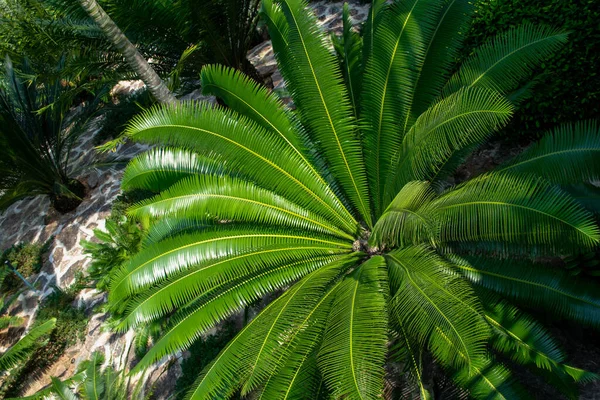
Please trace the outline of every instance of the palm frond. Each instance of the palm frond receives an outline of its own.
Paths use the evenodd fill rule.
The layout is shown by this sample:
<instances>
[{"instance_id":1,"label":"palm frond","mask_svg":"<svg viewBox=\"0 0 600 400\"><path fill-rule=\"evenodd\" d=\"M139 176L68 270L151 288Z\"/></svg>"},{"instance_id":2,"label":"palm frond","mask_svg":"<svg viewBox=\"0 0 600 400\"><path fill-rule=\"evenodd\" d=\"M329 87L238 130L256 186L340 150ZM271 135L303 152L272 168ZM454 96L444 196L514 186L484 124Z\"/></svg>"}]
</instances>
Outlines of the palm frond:
<instances>
[{"instance_id":1,"label":"palm frond","mask_svg":"<svg viewBox=\"0 0 600 400\"><path fill-rule=\"evenodd\" d=\"M397 329L398 342L390 350L392 359L396 361L405 363L405 371L408 371L409 380L415 383L419 392L420 400L433 400L431 392L425 388L423 377L422 358L423 348L417 343L411 341L401 325L395 320L393 324Z\"/></svg>"},{"instance_id":2,"label":"palm frond","mask_svg":"<svg viewBox=\"0 0 600 400\"><path fill-rule=\"evenodd\" d=\"M155 148L139 155L132 159L128 164L123 176L121 186L124 191L143 189L154 191L163 191L184 178L197 175L221 175L224 171L223 163L219 162L218 156L203 157L193 152L184 149L164 148Z\"/></svg>"},{"instance_id":3,"label":"palm frond","mask_svg":"<svg viewBox=\"0 0 600 400\"><path fill-rule=\"evenodd\" d=\"M363 141L369 184L374 205L375 216L378 217L383 206L380 198L384 189L385 180L390 170L393 153L400 145L403 133L399 128L402 124L406 115L410 112L409 93L416 80L416 71L410 66L414 63L420 64L424 56L424 44L421 38L429 36L433 30L438 10L435 0L410 0L394 2L383 14L373 38L372 55L366 63L361 103L362 107L360 116L362 124Z\"/></svg>"},{"instance_id":4,"label":"palm frond","mask_svg":"<svg viewBox=\"0 0 600 400\"><path fill-rule=\"evenodd\" d=\"M437 103L423 114L419 118L407 134L401 144L393 155L391 171L387 178L383 200L385 206L389 203L406 182L413 180L429 180L439 169L455 152L467 147L482 143L496 131L508 122L513 112L513 107L505 98L494 92L479 88L462 89Z\"/></svg>"},{"instance_id":5,"label":"palm frond","mask_svg":"<svg viewBox=\"0 0 600 400\"><path fill-rule=\"evenodd\" d=\"M508 260L501 260L472 256L453 256L449 258L457 270L465 277L474 284L493 291L520 304L547 309L556 315L594 326L600 326L600 297L594 284L583 279L575 279L564 270L551 268L522 261Z\"/></svg>"},{"instance_id":6,"label":"palm frond","mask_svg":"<svg viewBox=\"0 0 600 400\"><path fill-rule=\"evenodd\" d=\"M259 187L247 180L217 175L204 174L194 176L183 180L156 196L133 206L128 212L137 218L152 217L184 217L207 218L207 219L275 226L285 226L335 235L352 241L352 237L325 219L301 207L270 191Z\"/></svg>"},{"instance_id":7,"label":"palm frond","mask_svg":"<svg viewBox=\"0 0 600 400\"><path fill-rule=\"evenodd\" d=\"M519 87L523 80L529 76L534 68L541 62L556 52L567 40L567 34L556 29L541 25L523 24L493 38L481 46L466 60L452 77L444 89L444 94L450 94L465 86L469 87L478 86L491 89L500 93L506 94Z\"/></svg>"},{"instance_id":8,"label":"palm frond","mask_svg":"<svg viewBox=\"0 0 600 400\"><path fill-rule=\"evenodd\" d=\"M385 260L381 255L371 258L346 277L336 291L323 340L318 356L318 364L327 385L332 395L337 398L377 398L382 394L387 335L386 287Z\"/></svg>"},{"instance_id":9,"label":"palm frond","mask_svg":"<svg viewBox=\"0 0 600 400\"><path fill-rule=\"evenodd\" d=\"M49 334L56 327L56 319L53 318L32 329L15 344L0 356L0 370L9 370L17 364L26 360L32 347L39 342L41 338Z\"/></svg>"},{"instance_id":10,"label":"palm frond","mask_svg":"<svg viewBox=\"0 0 600 400\"><path fill-rule=\"evenodd\" d=\"M342 76L333 56L324 43L324 35L316 25L314 16L308 11L304 0L282 0L281 6L288 22L288 51L293 53L296 66L291 75L286 77L293 98L298 107L300 118L307 129L314 142L318 143L333 175L368 226L372 224L365 167L362 155L362 150L357 133L351 105L342 80ZM280 51L275 46L274 51Z\"/></svg>"},{"instance_id":11,"label":"palm frond","mask_svg":"<svg viewBox=\"0 0 600 400\"><path fill-rule=\"evenodd\" d=\"M273 328L274 321L287 304L291 305L290 298L300 291L307 290L311 292L322 290L343 271L356 263L356 257L350 257L328 267L317 270L293 286L283 295L271 303L237 335L207 368L202 373L192 387L186 398L190 400L194 399L226 398L246 380L263 348L265 337ZM302 296L298 299L303 299L309 307L304 311L309 311L318 301L319 297Z\"/></svg>"},{"instance_id":12,"label":"palm frond","mask_svg":"<svg viewBox=\"0 0 600 400\"><path fill-rule=\"evenodd\" d=\"M360 95L362 91L363 70L362 45L362 39L359 33L355 31L350 13L350 9L348 3L344 3L342 20L343 22L343 33L339 37L332 33L332 40L340 65L351 102L355 117L358 117L360 108Z\"/></svg>"},{"instance_id":13,"label":"palm frond","mask_svg":"<svg viewBox=\"0 0 600 400\"><path fill-rule=\"evenodd\" d=\"M533 176L515 176L507 174L492 173L472 180L448 191L430 204L431 209L440 224L440 240L447 242L459 242L496 241L505 243L546 248L551 252L570 251L579 251L583 248L590 248L600 241L600 231L591 214L560 189L544 180Z\"/></svg>"},{"instance_id":14,"label":"palm frond","mask_svg":"<svg viewBox=\"0 0 600 400\"><path fill-rule=\"evenodd\" d=\"M523 174L534 174L560 184L572 184L600 180L600 125L595 121L584 121L560 126L546 135L538 142L532 145L521 154L496 169L501 172L506 171Z\"/></svg>"},{"instance_id":15,"label":"palm frond","mask_svg":"<svg viewBox=\"0 0 600 400\"><path fill-rule=\"evenodd\" d=\"M434 222L427 213L421 211L435 198L435 193L428 182L414 181L406 184L393 200L379 219L373 230L369 243L381 246L385 244L394 247L397 245L403 246L406 244L417 244L425 242L434 238L436 230Z\"/></svg>"},{"instance_id":16,"label":"palm frond","mask_svg":"<svg viewBox=\"0 0 600 400\"><path fill-rule=\"evenodd\" d=\"M114 271L111 283L109 300L115 304L132 294L159 282L175 273L194 267L210 266L219 260L241 255L249 256L267 246L278 245L280 254L284 254L288 251L302 251L326 254L338 254L351 251L351 244L330 237L314 234L310 236L288 230L284 231L270 228L259 229L253 228L244 228L224 225L198 232L171 238L145 249L145 251L135 256L121 268Z\"/></svg>"},{"instance_id":17,"label":"palm frond","mask_svg":"<svg viewBox=\"0 0 600 400\"><path fill-rule=\"evenodd\" d=\"M363 26L362 32L363 40L363 70L371 56L374 47L375 33L380 23L382 18L385 13L383 11L388 7L387 0L373 0L366 20Z\"/></svg>"},{"instance_id":18,"label":"palm frond","mask_svg":"<svg viewBox=\"0 0 600 400\"><path fill-rule=\"evenodd\" d=\"M549 372L555 378L548 381L552 383L556 383L558 388L574 400L578 397L578 383L586 383L599 377L595 374L563 364L565 357L557 344L543 326L513 306L503 301L491 300L485 302L485 317L490 324L495 334L492 343L494 349L504 354L520 364L531 365Z\"/></svg>"},{"instance_id":19,"label":"palm frond","mask_svg":"<svg viewBox=\"0 0 600 400\"><path fill-rule=\"evenodd\" d=\"M265 129L241 116L236 116L232 112L211 108L207 104L187 102L150 110L133 119L126 131L126 135L144 142L167 144L184 147L197 152L201 155L217 154L227 159L229 171L243 170L248 177L265 187L272 188L289 199L342 225L350 232L354 232L357 228L342 209L336 196L320 180L287 143L278 135Z\"/></svg>"},{"instance_id":20,"label":"palm frond","mask_svg":"<svg viewBox=\"0 0 600 400\"><path fill-rule=\"evenodd\" d=\"M572 197L586 208L591 211L596 215L600 215L600 187L592 184L581 183L583 184L575 185L562 186L563 190L571 195Z\"/></svg>"},{"instance_id":21,"label":"palm frond","mask_svg":"<svg viewBox=\"0 0 600 400\"><path fill-rule=\"evenodd\" d=\"M426 44L421 64L417 64L418 74L410 94L410 111L401 125L402 132L406 133L411 127L419 116L428 109L440 94L442 89L446 83L452 67L465 36L464 33L468 25L473 6L468 0L445 0L439 2L434 6L441 9L436 17L435 26L430 35L422 39Z\"/></svg>"},{"instance_id":22,"label":"palm frond","mask_svg":"<svg viewBox=\"0 0 600 400\"><path fill-rule=\"evenodd\" d=\"M485 349L484 344L489 335L489 329L483 320L481 306L469 285L462 279L451 271L450 267L435 253L423 247L408 246L385 254L389 270L392 297L390 308L404 328L410 340L414 340L422 346L427 346L437 358L451 365L459 366L465 364L469 365L483 354ZM447 346L447 341L451 342L454 346Z\"/></svg>"}]
</instances>

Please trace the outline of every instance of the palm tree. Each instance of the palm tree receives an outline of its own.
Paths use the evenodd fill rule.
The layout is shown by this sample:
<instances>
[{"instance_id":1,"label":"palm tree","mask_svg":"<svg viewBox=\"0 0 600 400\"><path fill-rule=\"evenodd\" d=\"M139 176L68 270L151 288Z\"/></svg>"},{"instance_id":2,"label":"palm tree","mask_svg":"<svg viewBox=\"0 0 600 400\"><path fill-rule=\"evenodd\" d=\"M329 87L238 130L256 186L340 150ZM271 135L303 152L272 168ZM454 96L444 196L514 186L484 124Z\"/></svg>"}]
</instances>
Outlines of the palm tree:
<instances>
[{"instance_id":1,"label":"palm tree","mask_svg":"<svg viewBox=\"0 0 600 400\"><path fill-rule=\"evenodd\" d=\"M387 360L395 360L406 366L406 376L423 400L431 395L421 360L433 358L464 391L478 399L530 398L497 355L531 368L570 396L595 375L565 364L565 356L547 330L521 307L597 328L600 324L600 298L596 286L543 263L549 257L576 253L599 245L600 232L592 213L562 188L600 178L600 127L594 121L559 127L513 160L457 186L449 186L447 178L465 157L509 121L532 69L567 41L566 34L541 26L526 25L510 30L487 42L456 68L453 64L472 10L467 0L444 1L434 0L374 1L360 38L351 28L348 10L337 60L303 0L262 1L262 15L268 26L280 68L298 111L286 109L277 97L242 74L226 67L208 66L201 73L203 91L221 97L228 109L190 102L154 108L132 121L125 134L138 141L159 145L131 161L123 176L123 190L144 189L161 193L130 208L130 216L150 223L142 251L112 274L108 300L113 308L124 312L120 330L167 319L166 329L133 371L139 371L167 355L186 348L214 325L266 294L286 289L241 330L199 377L188 394L189 399L228 398L238 393L264 399L317 398L381 399Z\"/></svg>"},{"instance_id":2,"label":"palm tree","mask_svg":"<svg viewBox=\"0 0 600 400\"><path fill-rule=\"evenodd\" d=\"M148 62L122 32L109 16L95 0L80 0L81 5L102 30L108 39L121 53L131 68L140 78L146 85L158 102L163 103L169 103L176 102L176 98L161 79Z\"/></svg>"}]
</instances>

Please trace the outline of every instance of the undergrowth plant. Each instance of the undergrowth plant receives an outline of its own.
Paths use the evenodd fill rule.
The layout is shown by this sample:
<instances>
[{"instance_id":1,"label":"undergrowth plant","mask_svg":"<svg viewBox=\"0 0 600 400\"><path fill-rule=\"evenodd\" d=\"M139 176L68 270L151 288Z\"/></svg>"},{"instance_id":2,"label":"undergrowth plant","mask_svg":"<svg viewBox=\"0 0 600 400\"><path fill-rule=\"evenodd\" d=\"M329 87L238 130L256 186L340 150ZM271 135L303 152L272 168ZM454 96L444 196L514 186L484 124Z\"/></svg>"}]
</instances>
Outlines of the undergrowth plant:
<instances>
[{"instance_id":1,"label":"undergrowth plant","mask_svg":"<svg viewBox=\"0 0 600 400\"><path fill-rule=\"evenodd\" d=\"M600 126L593 121L560 126L513 159L460 185L448 187L446 179L468 155L506 124L531 87L525 80L533 69L567 42L567 34L549 27L525 24L481 44L459 67L454 65L472 9L467 0L431 0L375 1L360 34L353 28L347 5L344 11L344 32L332 48L303 0L262 0L262 15L268 26L278 64L297 109L291 112L272 94L241 73L225 67L208 65L201 72L203 92L221 97L228 109L195 102L153 108L132 121L125 134L133 140L158 145L131 161L123 176L123 190L145 189L161 193L128 209L130 217L150 223L140 252L111 275L109 304L124 314L119 327L123 331L157 321L167 321L163 333L132 372L140 371L166 356L189 347L216 324L269 293L285 289L237 334L211 363L202 370L186 397L190 399L228 398L237 394L264 399L295 398L376 399L382 396L388 359L404 365L406 377L422 399L433 395L423 378L422 359L431 357L461 389L475 399L531 398L503 359L530 368L571 398L575 398L579 384L597 376L572 366L548 331L519 305L585 326L600 327L600 297L593 283L544 264L543 260L593 249L600 241L600 230L591 212L568 192L572 185L591 182L600 178Z\"/></svg>"}]
</instances>

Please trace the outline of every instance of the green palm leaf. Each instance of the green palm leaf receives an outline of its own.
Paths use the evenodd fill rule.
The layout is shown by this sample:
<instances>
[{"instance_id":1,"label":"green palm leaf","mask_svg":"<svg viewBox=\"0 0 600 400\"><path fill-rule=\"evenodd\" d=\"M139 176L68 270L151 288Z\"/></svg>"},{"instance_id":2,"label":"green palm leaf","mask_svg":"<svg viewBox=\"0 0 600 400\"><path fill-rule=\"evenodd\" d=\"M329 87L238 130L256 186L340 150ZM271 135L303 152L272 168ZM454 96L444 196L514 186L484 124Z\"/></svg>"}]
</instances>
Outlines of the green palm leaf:
<instances>
[{"instance_id":1,"label":"green palm leaf","mask_svg":"<svg viewBox=\"0 0 600 400\"><path fill-rule=\"evenodd\" d=\"M558 315L589 325L600 326L600 298L594 285L581 279L575 280L565 271L512 260L497 260L480 257L462 257L454 256L450 259L457 269L472 283L493 291L518 302L533 307L542 307Z\"/></svg>"},{"instance_id":2,"label":"green palm leaf","mask_svg":"<svg viewBox=\"0 0 600 400\"><path fill-rule=\"evenodd\" d=\"M393 153L398 147L402 139L402 132L398 128L404 121L403 117L410 111L410 101L408 93L415 83L416 73L410 66L413 60L419 64L424 56L424 45L420 36L426 37L432 32L437 10L434 0L411 0L394 2L379 22L373 37L372 57L366 62L364 86L361 103L362 108L360 117L363 123L363 142L369 182L374 202L375 215L379 216L382 206L380 197L383 191L385 180L390 170Z\"/></svg>"},{"instance_id":3,"label":"green palm leaf","mask_svg":"<svg viewBox=\"0 0 600 400\"><path fill-rule=\"evenodd\" d=\"M499 171L509 171L513 173L529 173L541 176L553 182L564 184L587 182L600 179L600 127L596 121L588 121L560 126L524 151L524 152L497 169Z\"/></svg>"},{"instance_id":4,"label":"green palm leaf","mask_svg":"<svg viewBox=\"0 0 600 400\"><path fill-rule=\"evenodd\" d=\"M490 304L485 308L486 319L490 324L495 333L495 337L492 343L496 350L506 355L515 361L525 365L534 365L540 369L551 371L554 378L549 380L550 384L556 382L558 388L562 390L571 398L577 398L578 389L576 384L597 379L598 375L563 364L565 358L557 343L552 338L549 333L542 326L527 315L505 302L490 299Z\"/></svg>"},{"instance_id":5,"label":"green palm leaf","mask_svg":"<svg viewBox=\"0 0 600 400\"><path fill-rule=\"evenodd\" d=\"M0 356L0 370L8 370L20 363L25 361L29 355L31 350L36 343L39 343L40 339L53 331L56 325L56 319L53 318L32 329L15 344Z\"/></svg>"},{"instance_id":6,"label":"green palm leaf","mask_svg":"<svg viewBox=\"0 0 600 400\"><path fill-rule=\"evenodd\" d=\"M379 397L382 393L387 335L387 314L385 298L387 282L384 271L385 259L380 256L370 259L345 278L343 282L337 289L320 351L318 355L318 363L325 380L334 398L345 398L370 399Z\"/></svg>"},{"instance_id":7,"label":"green palm leaf","mask_svg":"<svg viewBox=\"0 0 600 400\"><path fill-rule=\"evenodd\" d=\"M354 28L350 14L350 9L348 3L344 3L342 20L343 22L343 35L339 37L332 33L332 39L344 78L345 83L349 93L355 117L358 117L359 113L360 94L362 90L362 75L364 69L362 63L362 39L359 33L354 31Z\"/></svg>"},{"instance_id":8,"label":"green palm leaf","mask_svg":"<svg viewBox=\"0 0 600 400\"><path fill-rule=\"evenodd\" d=\"M369 242L374 245L381 246L385 244L392 246L410 244L419 244L431 239L435 234L435 224L427 212L422 211L435 198L435 193L428 182L413 181L406 184L387 208L374 227L372 235Z\"/></svg>"},{"instance_id":9,"label":"green palm leaf","mask_svg":"<svg viewBox=\"0 0 600 400\"><path fill-rule=\"evenodd\" d=\"M405 247L385 255L390 275L390 285L392 296L390 308L405 329L407 335L423 346L427 345L436 357L451 365L469 364L484 353L484 342L489 336L489 330L483 320L481 306L468 284L451 272L450 268L441 258L431 251L422 247ZM452 342L453 346L448 346L446 341Z\"/></svg>"},{"instance_id":10,"label":"green palm leaf","mask_svg":"<svg viewBox=\"0 0 600 400\"><path fill-rule=\"evenodd\" d=\"M584 209L572 198L555 186L542 179L531 176L516 176L492 173L472 180L450 190L431 203L430 208L441 225L440 232L441 240L449 242L498 241L504 243L545 247L552 251L570 251L593 247L600 239L600 232L590 213Z\"/></svg>"},{"instance_id":11,"label":"green palm leaf","mask_svg":"<svg viewBox=\"0 0 600 400\"><path fill-rule=\"evenodd\" d=\"M335 235L344 238L352 240L352 236L345 233L325 219L292 203L284 198L270 191L263 189L248 181L243 179L206 174L183 180L155 197L134 205L128 212L138 218L151 217L183 217L194 216L201 218L213 219L249 223L256 223L260 225L285 226Z\"/></svg>"},{"instance_id":12,"label":"green palm leaf","mask_svg":"<svg viewBox=\"0 0 600 400\"><path fill-rule=\"evenodd\" d=\"M121 186L124 191L139 189L144 189L154 191L159 191L164 190L181 180L191 176L207 174L208 175L220 175L224 172L222 164L217 157L204 158L193 152L182 149L160 148L156 148L137 156L129 162L123 176Z\"/></svg>"},{"instance_id":13,"label":"green palm leaf","mask_svg":"<svg viewBox=\"0 0 600 400\"><path fill-rule=\"evenodd\" d=\"M187 396L188 400L220 397L224 398L242 383L245 376L251 368L263 347L264 338L273 327L273 321L289 301L290 297L295 295L298 291L306 290L310 293L321 291L343 271L354 264L356 258L350 257L349 258L312 273L299 282L265 309L241 331L203 372L193 386ZM310 304L318 303L318 297L300 296Z\"/></svg>"},{"instance_id":14,"label":"green palm leaf","mask_svg":"<svg viewBox=\"0 0 600 400\"><path fill-rule=\"evenodd\" d=\"M512 114L513 108L505 98L489 90L477 88L470 88L461 90L440 101L421 116L406 135L401 145L395 153L392 160L392 170L386 182L383 201L386 206L404 184L412 180L422 180L429 179L438 172L439 168L449 160L455 152L482 143L487 139L498 129L505 125Z\"/></svg>"},{"instance_id":15,"label":"green palm leaf","mask_svg":"<svg viewBox=\"0 0 600 400\"><path fill-rule=\"evenodd\" d=\"M230 112L208 108L208 104L181 103L167 107L153 109L134 119L125 133L139 141L174 145L188 148L208 157L213 153L227 158L230 171L242 170L246 172L247 176L263 186L277 188L277 192L305 207L345 226L351 232L355 232L354 222L348 219L347 212L340 211L339 201L312 170L306 166L298 154L278 135L266 130L244 118L238 117Z\"/></svg>"},{"instance_id":16,"label":"green palm leaf","mask_svg":"<svg viewBox=\"0 0 600 400\"><path fill-rule=\"evenodd\" d=\"M444 92L450 94L465 86L469 87L476 86L484 87L505 94L519 87L523 80L531 74L532 69L545 59L554 54L567 40L567 34L549 27L524 24L495 37L480 47L464 62L445 87Z\"/></svg>"},{"instance_id":17,"label":"green palm leaf","mask_svg":"<svg viewBox=\"0 0 600 400\"><path fill-rule=\"evenodd\" d=\"M168 239L148 248L143 252L134 257L126 264L115 272L111 283L109 300L115 304L136 290L140 290L158 282L172 274L194 266L203 265L211 266L217 259L232 257L236 254L246 253L251 254L266 246L279 244L284 249L294 250L296 248L327 253L342 253L351 249L351 244L345 243L336 239L320 238L290 232L282 233L277 233L272 229L257 230L250 228L246 229L224 225L208 229L203 232L184 235Z\"/></svg>"},{"instance_id":18,"label":"green palm leaf","mask_svg":"<svg viewBox=\"0 0 600 400\"><path fill-rule=\"evenodd\" d=\"M350 103L334 58L324 43L323 33L316 29L315 18L305 9L306 5L305 0L283 0L281 6L289 24L288 41L288 50L292 52L297 66L288 78L288 83L292 91L292 96L300 111L300 118L316 141L318 141L331 170L346 194L367 224L372 225L365 168L360 143L356 133Z\"/></svg>"}]
</instances>

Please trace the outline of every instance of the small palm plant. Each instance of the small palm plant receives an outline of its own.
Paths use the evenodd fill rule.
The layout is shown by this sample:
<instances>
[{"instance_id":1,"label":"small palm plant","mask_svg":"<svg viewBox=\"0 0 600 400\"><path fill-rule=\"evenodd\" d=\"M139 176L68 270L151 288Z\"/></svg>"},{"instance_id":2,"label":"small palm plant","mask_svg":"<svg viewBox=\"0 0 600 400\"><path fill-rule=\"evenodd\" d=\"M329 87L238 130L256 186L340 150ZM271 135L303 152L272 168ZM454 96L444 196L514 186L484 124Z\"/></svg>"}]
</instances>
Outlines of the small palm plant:
<instances>
[{"instance_id":1,"label":"small palm plant","mask_svg":"<svg viewBox=\"0 0 600 400\"><path fill-rule=\"evenodd\" d=\"M71 88L67 79L58 77L52 82L39 82L34 72L26 62L19 75L8 58L5 63L6 71L0 84L0 213L15 202L29 196L42 195L49 196L54 207L61 212L71 211L81 203L85 188L82 183L72 177L71 150L86 126L88 120L97 108L99 101L99 97L84 106L74 120L66 117L73 101L79 90Z\"/></svg>"},{"instance_id":2,"label":"small palm plant","mask_svg":"<svg viewBox=\"0 0 600 400\"><path fill-rule=\"evenodd\" d=\"M446 179L467 155L508 122L515 107L528 89L526 79L534 67L566 41L566 35L546 27L527 25L509 30L478 49L452 73L471 8L467 0L444 1L432 0L375 1L360 35L353 30L346 7L344 36L336 41L337 59L303 0L262 0L262 14L267 23L279 65L298 111L292 113L273 95L237 71L217 66L204 67L201 74L204 92L220 96L229 109L193 103L155 108L132 120L126 134L134 140L160 145L132 160L123 177L123 190L150 189L161 193L130 208L131 216L151 223L142 251L112 275L109 298L111 306L124 311L123 330L167 318L168 322L162 336L135 368L137 372L163 357L186 348L214 325L270 292L286 289L240 331L198 378L187 396L191 399L227 398L239 393L264 399L293 398L375 399L383 396L386 361L400 361L422 399L432 394L422 367L423 355L433 359L474 399L530 398L512 376L505 358L534 369L570 396L593 374L564 364L565 356L544 328L517 305L594 327L600 327L600 297L594 286L540 262L548 257L579 252L599 244L600 232L591 213L561 187L600 178L600 127L592 122L561 127L506 164L451 188Z\"/></svg>"}]
</instances>

